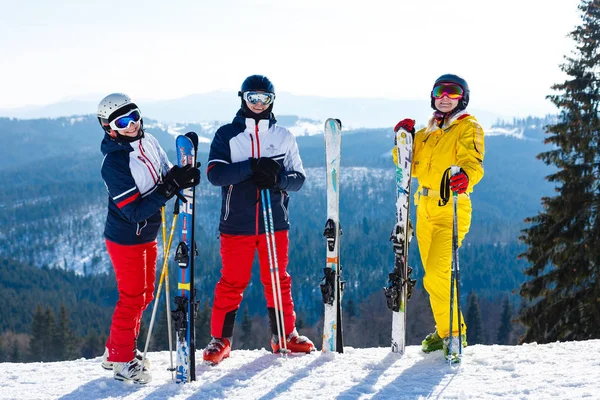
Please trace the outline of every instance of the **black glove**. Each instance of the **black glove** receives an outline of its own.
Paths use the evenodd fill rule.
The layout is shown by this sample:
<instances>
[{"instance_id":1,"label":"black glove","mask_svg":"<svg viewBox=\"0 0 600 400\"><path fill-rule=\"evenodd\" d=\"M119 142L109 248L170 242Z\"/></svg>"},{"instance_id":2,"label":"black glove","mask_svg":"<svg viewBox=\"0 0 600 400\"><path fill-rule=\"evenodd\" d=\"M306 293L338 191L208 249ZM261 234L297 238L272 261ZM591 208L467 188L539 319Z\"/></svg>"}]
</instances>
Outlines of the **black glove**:
<instances>
[{"instance_id":1,"label":"black glove","mask_svg":"<svg viewBox=\"0 0 600 400\"><path fill-rule=\"evenodd\" d=\"M262 157L257 159L252 157L250 160L251 168L254 175L261 174L269 176L273 176L278 174L281 168L278 162L268 157Z\"/></svg>"},{"instance_id":2,"label":"black glove","mask_svg":"<svg viewBox=\"0 0 600 400\"><path fill-rule=\"evenodd\" d=\"M198 185L200 182L200 172L198 168L195 168L188 164L184 167L180 167L176 165L171 168L163 179L162 183L158 184L157 188L157 192L168 199L172 198L176 193L183 189L192 187Z\"/></svg>"},{"instance_id":3,"label":"black glove","mask_svg":"<svg viewBox=\"0 0 600 400\"><path fill-rule=\"evenodd\" d=\"M254 158L250 159L251 168L253 172L252 180L259 189L276 189L279 182L279 173L281 168L278 162L268 157L262 157L258 159Z\"/></svg>"},{"instance_id":4,"label":"black glove","mask_svg":"<svg viewBox=\"0 0 600 400\"><path fill-rule=\"evenodd\" d=\"M277 189L279 184L279 174L274 176L260 175L253 175L252 179L255 184L259 190L268 189Z\"/></svg>"}]
</instances>

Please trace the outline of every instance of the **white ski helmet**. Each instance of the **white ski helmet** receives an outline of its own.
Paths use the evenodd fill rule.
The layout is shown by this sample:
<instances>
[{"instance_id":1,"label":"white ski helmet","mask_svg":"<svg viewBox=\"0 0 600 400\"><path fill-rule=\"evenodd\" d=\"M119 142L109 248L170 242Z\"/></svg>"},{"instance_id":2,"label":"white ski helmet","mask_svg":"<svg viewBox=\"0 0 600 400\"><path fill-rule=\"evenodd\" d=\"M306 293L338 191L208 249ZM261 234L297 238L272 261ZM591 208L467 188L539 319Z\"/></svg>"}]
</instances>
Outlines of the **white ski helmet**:
<instances>
[{"instance_id":1,"label":"white ski helmet","mask_svg":"<svg viewBox=\"0 0 600 400\"><path fill-rule=\"evenodd\" d=\"M110 134L111 129L109 125L114 118L132 109L138 108L136 104L132 102L131 98L127 95L122 93L112 93L101 100L98 106L97 112L97 116L100 124L105 131Z\"/></svg>"}]
</instances>

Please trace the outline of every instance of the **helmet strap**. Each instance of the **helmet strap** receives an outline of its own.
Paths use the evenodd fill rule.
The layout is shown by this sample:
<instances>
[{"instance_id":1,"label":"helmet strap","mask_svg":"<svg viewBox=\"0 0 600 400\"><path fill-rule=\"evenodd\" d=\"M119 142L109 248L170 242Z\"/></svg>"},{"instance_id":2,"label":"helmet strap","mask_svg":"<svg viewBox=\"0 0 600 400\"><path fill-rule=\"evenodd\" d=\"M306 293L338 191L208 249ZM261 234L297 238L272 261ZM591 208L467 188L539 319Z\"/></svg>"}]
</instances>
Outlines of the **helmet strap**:
<instances>
[{"instance_id":1,"label":"helmet strap","mask_svg":"<svg viewBox=\"0 0 600 400\"><path fill-rule=\"evenodd\" d=\"M273 107L273 103L270 106L260 113L255 113L247 107L247 106L246 102L242 99L241 104L242 102L241 108L242 106L242 113L245 118L251 118L256 120L257 121L265 119L270 119Z\"/></svg>"},{"instance_id":2,"label":"helmet strap","mask_svg":"<svg viewBox=\"0 0 600 400\"><path fill-rule=\"evenodd\" d=\"M138 132L138 133L135 137L131 137L122 135L115 131L116 135L115 139L118 141L127 143L131 143L136 141L144 137L144 132L142 127L141 126Z\"/></svg>"}]
</instances>

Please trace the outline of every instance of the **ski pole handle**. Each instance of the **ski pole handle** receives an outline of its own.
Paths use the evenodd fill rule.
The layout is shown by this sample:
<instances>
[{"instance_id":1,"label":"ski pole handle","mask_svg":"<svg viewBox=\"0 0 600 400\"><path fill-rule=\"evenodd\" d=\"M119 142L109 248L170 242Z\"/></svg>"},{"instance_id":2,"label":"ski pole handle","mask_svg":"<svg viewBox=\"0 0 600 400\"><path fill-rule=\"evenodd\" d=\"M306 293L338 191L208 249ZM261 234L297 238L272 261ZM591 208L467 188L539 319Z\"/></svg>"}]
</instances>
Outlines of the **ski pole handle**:
<instances>
[{"instance_id":1,"label":"ski pole handle","mask_svg":"<svg viewBox=\"0 0 600 400\"><path fill-rule=\"evenodd\" d=\"M450 176L453 176L460 173L461 169L459 166L453 165L450 168ZM458 192L454 191L452 191L453 195L453 197L457 197L458 196Z\"/></svg>"}]
</instances>

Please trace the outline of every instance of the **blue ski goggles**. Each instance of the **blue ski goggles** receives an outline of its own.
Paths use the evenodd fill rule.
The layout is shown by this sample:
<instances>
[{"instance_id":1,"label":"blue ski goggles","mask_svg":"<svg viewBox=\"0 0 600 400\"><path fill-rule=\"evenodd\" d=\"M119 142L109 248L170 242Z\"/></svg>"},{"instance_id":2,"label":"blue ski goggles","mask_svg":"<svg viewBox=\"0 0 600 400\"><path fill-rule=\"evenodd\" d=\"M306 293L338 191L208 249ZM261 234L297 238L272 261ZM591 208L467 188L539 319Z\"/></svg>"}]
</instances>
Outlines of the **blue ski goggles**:
<instances>
[{"instance_id":1,"label":"blue ski goggles","mask_svg":"<svg viewBox=\"0 0 600 400\"><path fill-rule=\"evenodd\" d=\"M251 104L258 104L259 102L266 106L272 104L275 98L275 93L263 92L249 91L243 93L242 96L244 100Z\"/></svg>"},{"instance_id":2,"label":"blue ski goggles","mask_svg":"<svg viewBox=\"0 0 600 400\"><path fill-rule=\"evenodd\" d=\"M140 110L136 108L123 115L116 118L108 125L114 130L120 130L127 129L130 125L130 124L139 122L141 119L141 115Z\"/></svg>"}]
</instances>

